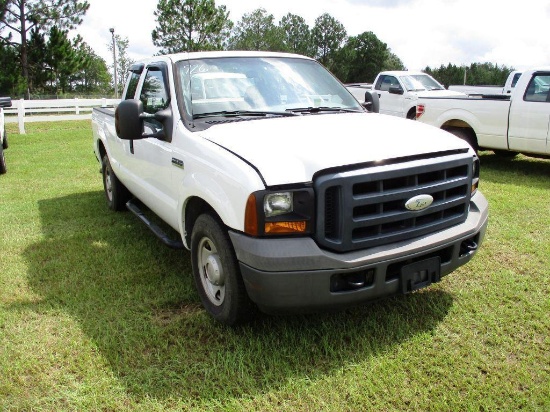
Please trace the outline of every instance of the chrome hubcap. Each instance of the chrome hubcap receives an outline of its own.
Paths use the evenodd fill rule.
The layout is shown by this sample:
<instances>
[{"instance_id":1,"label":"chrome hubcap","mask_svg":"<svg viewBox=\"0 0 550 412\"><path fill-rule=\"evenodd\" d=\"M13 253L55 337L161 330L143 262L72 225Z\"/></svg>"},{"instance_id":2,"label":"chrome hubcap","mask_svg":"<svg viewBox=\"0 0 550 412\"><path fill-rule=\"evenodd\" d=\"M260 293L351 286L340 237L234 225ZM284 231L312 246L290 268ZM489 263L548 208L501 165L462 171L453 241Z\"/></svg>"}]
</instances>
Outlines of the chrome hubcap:
<instances>
[{"instance_id":1,"label":"chrome hubcap","mask_svg":"<svg viewBox=\"0 0 550 412\"><path fill-rule=\"evenodd\" d=\"M219 306L223 303L225 295L225 276L220 257L214 244L208 237L203 237L199 243L197 253L200 276L203 288L208 298L214 305Z\"/></svg>"}]
</instances>

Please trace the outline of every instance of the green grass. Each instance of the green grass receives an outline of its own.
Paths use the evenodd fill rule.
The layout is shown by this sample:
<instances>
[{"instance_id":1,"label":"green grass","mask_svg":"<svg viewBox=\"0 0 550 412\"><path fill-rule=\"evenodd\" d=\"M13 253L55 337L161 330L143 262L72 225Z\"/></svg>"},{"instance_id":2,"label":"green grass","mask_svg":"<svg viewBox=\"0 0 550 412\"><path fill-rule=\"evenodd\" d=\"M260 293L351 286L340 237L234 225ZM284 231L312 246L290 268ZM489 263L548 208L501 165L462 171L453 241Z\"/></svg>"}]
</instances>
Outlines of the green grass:
<instances>
[{"instance_id":1,"label":"green grass","mask_svg":"<svg viewBox=\"0 0 550 412\"><path fill-rule=\"evenodd\" d=\"M165 248L129 213L113 213L106 208L97 161L93 157L89 122L27 124L28 135L16 135L16 125L9 125L10 148L5 152L9 171L0 180L0 411L92 410L97 411L225 410L236 411L357 411L430 410L435 411L550 410L550 161L518 156L515 160L501 159L488 152L482 154L481 189L490 201L490 224L483 247L472 262L435 285L411 295L394 297L358 308L330 314L278 317L260 316L251 324L234 329L221 326L204 314L193 286L188 253Z\"/></svg>"}]
</instances>

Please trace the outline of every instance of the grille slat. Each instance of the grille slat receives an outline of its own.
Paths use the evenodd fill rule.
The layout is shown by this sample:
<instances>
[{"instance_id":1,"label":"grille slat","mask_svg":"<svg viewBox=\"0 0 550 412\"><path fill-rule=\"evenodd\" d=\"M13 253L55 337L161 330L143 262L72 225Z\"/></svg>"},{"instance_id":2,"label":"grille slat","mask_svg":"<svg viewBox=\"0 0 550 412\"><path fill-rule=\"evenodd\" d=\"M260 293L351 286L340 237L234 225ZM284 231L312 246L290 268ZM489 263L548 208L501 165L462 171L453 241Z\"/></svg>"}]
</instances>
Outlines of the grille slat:
<instances>
[{"instance_id":1,"label":"grille slat","mask_svg":"<svg viewBox=\"0 0 550 412\"><path fill-rule=\"evenodd\" d=\"M318 200L317 243L338 253L376 246L409 239L437 231L463 222L467 216L471 181L472 157L464 153L427 160L409 162L322 175L314 182ZM411 211L405 208L405 203L411 198L421 194L428 194L434 198L433 205L421 211Z\"/></svg>"}]
</instances>

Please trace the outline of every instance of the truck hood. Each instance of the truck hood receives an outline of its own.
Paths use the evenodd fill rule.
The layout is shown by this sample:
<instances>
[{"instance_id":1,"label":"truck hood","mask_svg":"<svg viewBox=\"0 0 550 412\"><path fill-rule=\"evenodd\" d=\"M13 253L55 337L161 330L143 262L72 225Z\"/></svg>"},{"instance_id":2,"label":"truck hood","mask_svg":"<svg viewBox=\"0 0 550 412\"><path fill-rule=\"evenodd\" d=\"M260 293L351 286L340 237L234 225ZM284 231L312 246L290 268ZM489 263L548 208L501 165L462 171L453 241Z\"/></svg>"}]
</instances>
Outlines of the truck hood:
<instances>
[{"instance_id":1,"label":"truck hood","mask_svg":"<svg viewBox=\"0 0 550 412\"><path fill-rule=\"evenodd\" d=\"M336 114L318 114L290 117L282 117L218 124L198 133L204 138L220 146L242 158L251 164L258 170L267 186L311 182L315 173L324 169L376 161L465 148L469 147L465 142L448 133L431 126L414 121L378 114L356 113L340 113Z\"/></svg>"}]
</instances>

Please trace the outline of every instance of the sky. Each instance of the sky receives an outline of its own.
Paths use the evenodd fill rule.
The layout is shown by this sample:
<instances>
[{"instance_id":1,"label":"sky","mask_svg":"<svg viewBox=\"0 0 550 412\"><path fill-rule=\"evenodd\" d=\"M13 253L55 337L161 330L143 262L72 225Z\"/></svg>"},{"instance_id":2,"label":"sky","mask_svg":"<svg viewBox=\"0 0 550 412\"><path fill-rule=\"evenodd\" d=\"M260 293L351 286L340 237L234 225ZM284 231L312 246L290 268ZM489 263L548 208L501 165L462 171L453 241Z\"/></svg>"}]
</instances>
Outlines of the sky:
<instances>
[{"instance_id":1,"label":"sky","mask_svg":"<svg viewBox=\"0 0 550 412\"><path fill-rule=\"evenodd\" d=\"M451 63L459 66L479 62L490 62L522 70L535 66L550 65L550 0L530 0L523 2L514 2L502 0L247 0L216 0L216 6L225 5L233 22L237 24L243 15L261 7L274 16L276 23L289 12L303 17L312 29L315 19L324 13L328 13L343 24L349 36L354 36L370 30L401 59L408 70L422 70L427 66L434 68ZM107 44L112 41L110 28L114 28L115 33L129 40L129 56L135 60L156 54L160 50L152 44L151 33L156 25L154 14L158 0L89 0L90 6L82 24L77 31L99 56L103 57L108 64L112 64L112 54L108 53Z\"/></svg>"}]
</instances>

